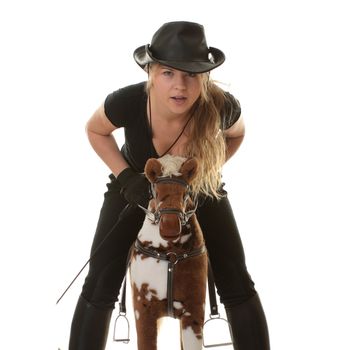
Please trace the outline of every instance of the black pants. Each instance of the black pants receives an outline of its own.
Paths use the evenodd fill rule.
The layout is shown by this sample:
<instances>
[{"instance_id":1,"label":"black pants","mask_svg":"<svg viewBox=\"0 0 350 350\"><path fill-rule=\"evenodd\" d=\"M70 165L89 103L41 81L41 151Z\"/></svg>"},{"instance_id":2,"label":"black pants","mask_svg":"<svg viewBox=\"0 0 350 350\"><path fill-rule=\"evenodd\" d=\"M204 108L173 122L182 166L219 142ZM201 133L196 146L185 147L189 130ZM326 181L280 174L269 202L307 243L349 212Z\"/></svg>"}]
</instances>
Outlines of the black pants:
<instances>
[{"instance_id":1,"label":"black pants","mask_svg":"<svg viewBox=\"0 0 350 350\"><path fill-rule=\"evenodd\" d=\"M221 301L226 306L234 306L242 303L256 294L253 283L246 267L243 247L229 201L226 195L220 201L207 198L197 210L196 214L204 235L212 266L218 293ZM126 261L128 252L131 245L135 240L144 220L144 214L141 209L135 208L131 213L123 218L99 250L97 255L91 260L88 274L84 284L82 294L84 298L92 304L100 308L112 308L117 300L121 284L125 274ZM119 184L111 177L111 182L107 184L108 190L104 195L104 201L91 251L93 252L116 222L121 211L127 204L120 194Z\"/></svg>"}]
</instances>

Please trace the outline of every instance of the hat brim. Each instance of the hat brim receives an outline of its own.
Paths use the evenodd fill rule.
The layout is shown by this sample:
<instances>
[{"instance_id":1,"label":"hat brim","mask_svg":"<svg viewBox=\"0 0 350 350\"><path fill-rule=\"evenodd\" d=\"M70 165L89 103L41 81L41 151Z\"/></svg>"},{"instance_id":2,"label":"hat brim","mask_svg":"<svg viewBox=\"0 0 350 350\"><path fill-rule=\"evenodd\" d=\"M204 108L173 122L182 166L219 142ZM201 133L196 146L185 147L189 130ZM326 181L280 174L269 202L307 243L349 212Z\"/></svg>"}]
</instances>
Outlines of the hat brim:
<instances>
[{"instance_id":1,"label":"hat brim","mask_svg":"<svg viewBox=\"0 0 350 350\"><path fill-rule=\"evenodd\" d=\"M134 52L133 56L137 64L143 69L150 63L157 63L179 70L191 73L204 73L210 71L215 68L219 66L225 61L225 57L224 53L220 50L216 48L212 47L209 48L209 53L211 56L210 60L206 61L192 61L188 62L178 61L166 61L158 59L153 57L149 49L149 45L144 45L137 48Z\"/></svg>"}]
</instances>

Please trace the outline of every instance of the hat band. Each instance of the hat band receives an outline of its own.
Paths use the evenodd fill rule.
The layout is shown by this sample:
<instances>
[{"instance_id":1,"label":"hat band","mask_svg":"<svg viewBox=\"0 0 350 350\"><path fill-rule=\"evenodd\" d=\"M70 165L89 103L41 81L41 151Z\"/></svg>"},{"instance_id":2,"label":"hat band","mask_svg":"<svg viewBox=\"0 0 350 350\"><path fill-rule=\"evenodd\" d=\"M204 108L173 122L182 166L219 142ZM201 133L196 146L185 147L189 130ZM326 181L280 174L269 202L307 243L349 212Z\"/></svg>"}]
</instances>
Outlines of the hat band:
<instances>
[{"instance_id":1,"label":"hat band","mask_svg":"<svg viewBox=\"0 0 350 350\"><path fill-rule=\"evenodd\" d=\"M183 50L185 49L179 50L163 50L162 54L157 53L157 51L153 49L149 45L145 48L149 56L157 61L180 62L210 62L209 57L209 50L205 53L193 52L193 49Z\"/></svg>"}]
</instances>

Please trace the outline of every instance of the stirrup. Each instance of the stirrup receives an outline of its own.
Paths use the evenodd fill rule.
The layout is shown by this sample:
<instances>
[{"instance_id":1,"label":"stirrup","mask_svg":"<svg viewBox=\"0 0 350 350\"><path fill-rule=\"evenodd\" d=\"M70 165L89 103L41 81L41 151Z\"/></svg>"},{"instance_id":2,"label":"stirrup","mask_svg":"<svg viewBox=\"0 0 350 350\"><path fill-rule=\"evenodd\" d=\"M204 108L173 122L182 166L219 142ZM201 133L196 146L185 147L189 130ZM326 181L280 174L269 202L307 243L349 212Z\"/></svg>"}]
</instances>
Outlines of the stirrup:
<instances>
[{"instance_id":1,"label":"stirrup","mask_svg":"<svg viewBox=\"0 0 350 350\"><path fill-rule=\"evenodd\" d=\"M130 340L130 327L129 322L126 316L126 313L122 312L119 312L119 314L116 319L114 325L113 341L118 342L123 342L124 344L128 344ZM123 323L126 325L127 331L127 335L122 337L120 336L119 338L116 334L116 328L118 320L119 320L119 323Z\"/></svg>"},{"instance_id":2,"label":"stirrup","mask_svg":"<svg viewBox=\"0 0 350 350\"><path fill-rule=\"evenodd\" d=\"M205 331L205 326L210 322L215 321L219 321L220 325L219 326L221 330L225 325L225 328L227 324L230 334L231 335L232 334L231 327L229 323L226 319L220 317L219 313L215 315L210 314L209 316L210 318L204 323L203 328L203 347L206 348L216 347L223 346L232 345L232 340L221 342L216 341L218 340L213 340L213 337L204 337Z\"/></svg>"}]
</instances>

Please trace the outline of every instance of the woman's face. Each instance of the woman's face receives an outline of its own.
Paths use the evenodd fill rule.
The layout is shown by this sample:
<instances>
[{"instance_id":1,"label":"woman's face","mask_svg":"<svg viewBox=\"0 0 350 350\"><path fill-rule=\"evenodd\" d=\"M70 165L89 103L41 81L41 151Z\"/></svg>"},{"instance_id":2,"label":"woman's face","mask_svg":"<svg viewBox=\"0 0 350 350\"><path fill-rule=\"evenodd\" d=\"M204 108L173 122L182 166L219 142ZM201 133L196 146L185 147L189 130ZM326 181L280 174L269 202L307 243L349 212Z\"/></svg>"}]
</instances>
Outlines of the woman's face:
<instances>
[{"instance_id":1,"label":"woman's face","mask_svg":"<svg viewBox=\"0 0 350 350\"><path fill-rule=\"evenodd\" d=\"M151 80L152 102L153 104L155 102L162 112L167 112L171 114L182 115L188 113L190 109L199 97L201 92L202 83L201 74L188 73L165 66L159 65L157 64L152 67L150 71Z\"/></svg>"}]
</instances>

